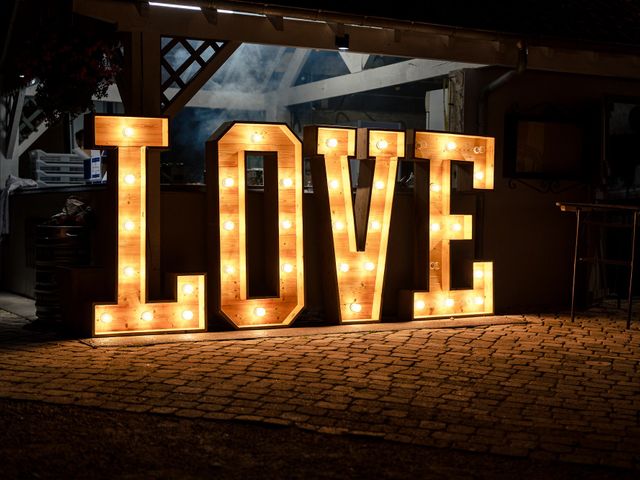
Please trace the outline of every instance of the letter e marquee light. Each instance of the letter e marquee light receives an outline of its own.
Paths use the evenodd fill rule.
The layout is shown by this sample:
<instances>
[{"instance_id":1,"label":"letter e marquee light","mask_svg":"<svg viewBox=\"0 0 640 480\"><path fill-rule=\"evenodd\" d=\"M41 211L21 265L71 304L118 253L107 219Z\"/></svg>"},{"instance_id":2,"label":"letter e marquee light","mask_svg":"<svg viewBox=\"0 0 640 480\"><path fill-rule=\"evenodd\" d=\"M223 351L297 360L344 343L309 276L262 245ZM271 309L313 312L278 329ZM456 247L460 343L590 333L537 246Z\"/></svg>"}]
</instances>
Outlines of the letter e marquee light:
<instances>
[{"instance_id":1,"label":"letter e marquee light","mask_svg":"<svg viewBox=\"0 0 640 480\"><path fill-rule=\"evenodd\" d=\"M401 309L406 311L410 307L405 303L412 302L410 317L416 319L421 318L483 314L493 314L493 262L473 262L473 289L451 290L450 271L450 240L466 240L472 238L472 216L451 214L451 160L473 162L473 187L479 189L493 189L494 169L494 139L489 137L449 134L421 131L416 131L414 140L415 148L414 156L416 163L429 159L429 291L405 291L401 297Z\"/></svg>"},{"instance_id":2,"label":"letter e marquee light","mask_svg":"<svg viewBox=\"0 0 640 480\"><path fill-rule=\"evenodd\" d=\"M237 328L247 328L285 326L292 322L304 306L303 226L302 213L302 144L295 134L284 124L234 123L218 130L208 142L207 151L207 189L213 189L209 197L212 227L217 233L219 252L219 289L211 294L217 296L219 312ZM277 220L266 224L264 228L277 228L278 267L278 295L272 297L248 298L247 265L247 238L245 160L247 152L277 154L277 166L273 170L265 165L265 198L277 192ZM271 175L278 176L270 183ZM277 191L272 190L277 184Z\"/></svg>"},{"instance_id":3,"label":"letter e marquee light","mask_svg":"<svg viewBox=\"0 0 640 480\"><path fill-rule=\"evenodd\" d=\"M118 147L117 182L117 233L118 237L117 260L117 304L94 304L94 335L172 331L203 330L205 326L205 275L178 275L177 280L177 301L147 302L146 295L146 147L168 147L168 118L123 117L115 116L94 116L95 146Z\"/></svg>"}]
</instances>

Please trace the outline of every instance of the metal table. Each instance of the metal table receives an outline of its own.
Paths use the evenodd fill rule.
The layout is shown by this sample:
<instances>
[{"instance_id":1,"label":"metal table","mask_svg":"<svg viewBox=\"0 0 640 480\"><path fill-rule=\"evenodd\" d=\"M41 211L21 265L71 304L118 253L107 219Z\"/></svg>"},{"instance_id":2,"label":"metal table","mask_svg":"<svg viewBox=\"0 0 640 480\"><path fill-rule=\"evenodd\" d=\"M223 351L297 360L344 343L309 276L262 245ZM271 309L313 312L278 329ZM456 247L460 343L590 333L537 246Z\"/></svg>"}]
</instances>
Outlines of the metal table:
<instances>
[{"instance_id":1,"label":"metal table","mask_svg":"<svg viewBox=\"0 0 640 480\"><path fill-rule=\"evenodd\" d=\"M632 298L633 278L635 255L636 232L640 211L640 207L636 206L600 204L588 203L575 203L557 202L556 205L563 211L571 211L576 213L576 231L574 252L572 284L571 303L571 321L573 322L575 318L575 302L576 280L576 274L578 259L578 248L580 240L580 230L582 215L583 213L598 212L612 212L625 213L632 216L632 222L630 226L632 227L630 260L626 261L617 261L616 264L628 266L629 270L628 303L627 328L630 328L632 311Z\"/></svg>"}]
</instances>

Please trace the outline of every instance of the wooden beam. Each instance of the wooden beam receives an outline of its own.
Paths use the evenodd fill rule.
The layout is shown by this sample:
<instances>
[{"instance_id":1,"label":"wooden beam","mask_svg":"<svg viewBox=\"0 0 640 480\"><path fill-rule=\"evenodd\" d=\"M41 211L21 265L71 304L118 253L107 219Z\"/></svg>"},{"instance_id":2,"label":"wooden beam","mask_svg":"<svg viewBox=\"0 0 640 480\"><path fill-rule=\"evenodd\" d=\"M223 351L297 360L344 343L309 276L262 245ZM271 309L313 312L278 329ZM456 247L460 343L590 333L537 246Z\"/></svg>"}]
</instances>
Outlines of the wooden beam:
<instances>
[{"instance_id":1,"label":"wooden beam","mask_svg":"<svg viewBox=\"0 0 640 480\"><path fill-rule=\"evenodd\" d=\"M241 45L239 42L229 41L219 50L215 54L206 64L172 99L163 113L168 116L173 117L199 92L201 88L213 75L228 59L237 49Z\"/></svg>"},{"instance_id":2,"label":"wooden beam","mask_svg":"<svg viewBox=\"0 0 640 480\"><path fill-rule=\"evenodd\" d=\"M453 70L478 67L474 64L457 63L416 59L372 69L364 70L360 72L296 86L281 92L281 102L286 105L299 104L322 99L335 97L397 85L449 74Z\"/></svg>"},{"instance_id":3,"label":"wooden beam","mask_svg":"<svg viewBox=\"0 0 640 480\"><path fill-rule=\"evenodd\" d=\"M437 59L511 67L518 64L518 41L526 40L529 46L529 69L626 78L640 78L640 68L636 51L596 51L594 47L576 42L567 47L550 40L534 38L530 39L497 32L485 32L409 23L398 20L367 19L367 25L346 22L344 29L350 36L350 51L363 53ZM139 17L133 3L103 0L74 0L74 12L116 24L121 31L155 31L164 35L206 39L223 39L243 42L335 50L335 35L325 22L338 22L330 12L317 13L313 21L284 17L283 31L276 30L265 15L239 15L219 12L217 25L213 25L198 11L158 8L150 8L148 18ZM556 51L560 54L547 58L537 50Z\"/></svg>"}]
</instances>

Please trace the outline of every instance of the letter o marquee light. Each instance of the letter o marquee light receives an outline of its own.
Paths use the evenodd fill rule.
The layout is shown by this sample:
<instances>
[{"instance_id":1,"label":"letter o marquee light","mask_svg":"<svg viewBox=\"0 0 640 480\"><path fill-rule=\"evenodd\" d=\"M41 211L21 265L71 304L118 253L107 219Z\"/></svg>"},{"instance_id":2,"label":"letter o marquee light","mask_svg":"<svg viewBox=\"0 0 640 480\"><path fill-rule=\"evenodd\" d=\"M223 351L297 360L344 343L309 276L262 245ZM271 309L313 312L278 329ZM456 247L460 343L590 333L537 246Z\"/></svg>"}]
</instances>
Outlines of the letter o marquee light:
<instances>
[{"instance_id":1,"label":"letter o marquee light","mask_svg":"<svg viewBox=\"0 0 640 480\"><path fill-rule=\"evenodd\" d=\"M211 140L214 154L207 167L217 174L217 181L209 183L208 188L217 188L219 251L219 291L212 294L218 295L218 311L237 328L285 326L291 323L304 306L303 226L302 217L302 143L285 124L265 124L235 123L225 130L216 132ZM248 298L247 285L247 273L245 195L245 154L251 152L273 152L277 154L277 225L270 226L278 229L279 274L278 297L258 298Z\"/></svg>"},{"instance_id":2,"label":"letter o marquee light","mask_svg":"<svg viewBox=\"0 0 640 480\"><path fill-rule=\"evenodd\" d=\"M147 302L146 297L146 147L168 147L168 118L157 118L94 116L95 145L118 147L117 182L117 219L118 231L117 266L117 304L94 304L94 335L109 335L127 333L143 333L165 331L203 330L205 326L205 275L178 275L177 280L177 302Z\"/></svg>"}]
</instances>

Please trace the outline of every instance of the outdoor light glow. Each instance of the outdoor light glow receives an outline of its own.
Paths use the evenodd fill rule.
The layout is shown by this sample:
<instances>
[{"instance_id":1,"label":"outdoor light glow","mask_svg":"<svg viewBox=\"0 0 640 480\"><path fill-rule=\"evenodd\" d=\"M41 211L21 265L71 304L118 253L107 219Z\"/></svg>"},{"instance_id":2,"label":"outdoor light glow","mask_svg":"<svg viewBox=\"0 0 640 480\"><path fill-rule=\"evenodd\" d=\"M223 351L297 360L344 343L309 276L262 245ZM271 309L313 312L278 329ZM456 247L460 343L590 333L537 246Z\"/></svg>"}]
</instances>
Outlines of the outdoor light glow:
<instances>
[{"instance_id":1,"label":"outdoor light glow","mask_svg":"<svg viewBox=\"0 0 640 480\"><path fill-rule=\"evenodd\" d=\"M456 149L457 147L456 143L452 141L450 141L446 143L446 148L448 151L452 151Z\"/></svg>"},{"instance_id":2,"label":"outdoor light glow","mask_svg":"<svg viewBox=\"0 0 640 480\"><path fill-rule=\"evenodd\" d=\"M285 263L284 265L283 263L282 270L286 273L291 273L293 270L293 265L289 263Z\"/></svg>"},{"instance_id":3,"label":"outdoor light glow","mask_svg":"<svg viewBox=\"0 0 640 480\"><path fill-rule=\"evenodd\" d=\"M224 179L222 183L223 186L228 188L233 186L234 184L235 183L233 178L229 177L228 177Z\"/></svg>"},{"instance_id":4,"label":"outdoor light glow","mask_svg":"<svg viewBox=\"0 0 640 480\"><path fill-rule=\"evenodd\" d=\"M306 145L317 147L310 160L319 163L321 168L312 170L314 184L324 184L329 191L324 199L331 216L331 228L321 232L330 237L337 274L327 280L336 282L337 288L327 289L327 296L334 296L328 303L329 307L342 323L352 323L366 321L381 321L383 280L388 247L390 221L399 160L405 156L405 133L379 130L360 131L354 128L313 127L307 130L313 140ZM350 186L350 165L354 158L374 160L376 165L372 169L373 176L367 186ZM360 218L360 212L367 212L364 217Z\"/></svg>"},{"instance_id":5,"label":"outdoor light glow","mask_svg":"<svg viewBox=\"0 0 640 480\"><path fill-rule=\"evenodd\" d=\"M196 293L204 291L205 275L178 275L174 287L178 293L177 300L147 302L147 287L150 281L147 252L148 241L146 223L148 209L147 186L147 152L149 148L167 148L169 144L169 118L108 116L94 115L93 128L94 143L97 148L116 147L118 173L113 205L117 222L117 239L115 243L117 280L115 298L106 303L93 304L93 334L97 336L143 332L147 333L176 330L175 318L186 308L193 312L193 321L180 323L180 330L205 330L205 297ZM159 208L155 205L148 208ZM189 292L197 294L189 296Z\"/></svg>"},{"instance_id":6,"label":"outdoor light glow","mask_svg":"<svg viewBox=\"0 0 640 480\"><path fill-rule=\"evenodd\" d=\"M432 223L431 226L431 231L436 232L440 231L440 227L441 228L439 223Z\"/></svg>"},{"instance_id":7,"label":"outdoor light glow","mask_svg":"<svg viewBox=\"0 0 640 480\"><path fill-rule=\"evenodd\" d=\"M237 328L254 328L258 325L275 327L289 325L297 316L304 306L303 223L302 219L303 173L302 144L289 127L283 124L234 122L225 129L218 130L206 144L215 152L207 160L207 170L219 178L233 177L236 188L217 188L217 211L209 211L211 218L218 218L221 241L217 247L219 256L219 288L215 293L215 303L217 312ZM275 221L265 221L263 236L273 239L278 252L273 252L276 263L267 265L262 279L275 277L277 284L277 293L258 300L253 298L249 291L250 279L250 243L249 222L246 206L249 199L245 186L246 159L248 154L256 150L273 158L273 191L268 187L269 183L267 177L265 197L272 196L277 209L274 213Z\"/></svg>"},{"instance_id":8,"label":"outdoor light glow","mask_svg":"<svg viewBox=\"0 0 640 480\"><path fill-rule=\"evenodd\" d=\"M181 315L184 320L189 320L193 319L194 314L193 313L191 310L184 310Z\"/></svg>"},{"instance_id":9,"label":"outdoor light glow","mask_svg":"<svg viewBox=\"0 0 640 480\"><path fill-rule=\"evenodd\" d=\"M459 223L453 223L451 227L453 231L458 232L462 230L462 225Z\"/></svg>"},{"instance_id":10,"label":"outdoor light glow","mask_svg":"<svg viewBox=\"0 0 640 480\"><path fill-rule=\"evenodd\" d=\"M484 274L485 273L481 270L478 269L474 271L474 277L478 279L479 279L483 278Z\"/></svg>"},{"instance_id":11,"label":"outdoor light glow","mask_svg":"<svg viewBox=\"0 0 640 480\"><path fill-rule=\"evenodd\" d=\"M447 298L444 303L446 307L453 307L455 303L454 299L452 298Z\"/></svg>"},{"instance_id":12,"label":"outdoor light glow","mask_svg":"<svg viewBox=\"0 0 640 480\"><path fill-rule=\"evenodd\" d=\"M424 301L422 300L417 300L414 305L416 310L422 310L424 309L426 305Z\"/></svg>"},{"instance_id":13,"label":"outdoor light glow","mask_svg":"<svg viewBox=\"0 0 640 480\"><path fill-rule=\"evenodd\" d=\"M190 10L194 10L199 11L201 7L186 5L169 3L159 2L149 2L149 5L159 7L172 8Z\"/></svg>"},{"instance_id":14,"label":"outdoor light glow","mask_svg":"<svg viewBox=\"0 0 640 480\"><path fill-rule=\"evenodd\" d=\"M435 183L431 183L430 188L431 191L436 193L441 191L441 187L439 184Z\"/></svg>"},{"instance_id":15,"label":"outdoor light glow","mask_svg":"<svg viewBox=\"0 0 640 480\"><path fill-rule=\"evenodd\" d=\"M484 173L481 171L479 171L474 174L475 179L480 180L482 180L484 177Z\"/></svg>"},{"instance_id":16,"label":"outdoor light glow","mask_svg":"<svg viewBox=\"0 0 640 480\"><path fill-rule=\"evenodd\" d=\"M383 139L376 141L376 147L381 150L382 150L386 149L389 145L387 141Z\"/></svg>"},{"instance_id":17,"label":"outdoor light glow","mask_svg":"<svg viewBox=\"0 0 640 480\"><path fill-rule=\"evenodd\" d=\"M361 312L362 308L362 307L360 304L356 303L352 303L349 307L352 312L357 313Z\"/></svg>"},{"instance_id":18,"label":"outdoor light glow","mask_svg":"<svg viewBox=\"0 0 640 480\"><path fill-rule=\"evenodd\" d=\"M484 298L479 296L474 298L474 303L477 305L482 305L484 302Z\"/></svg>"}]
</instances>

